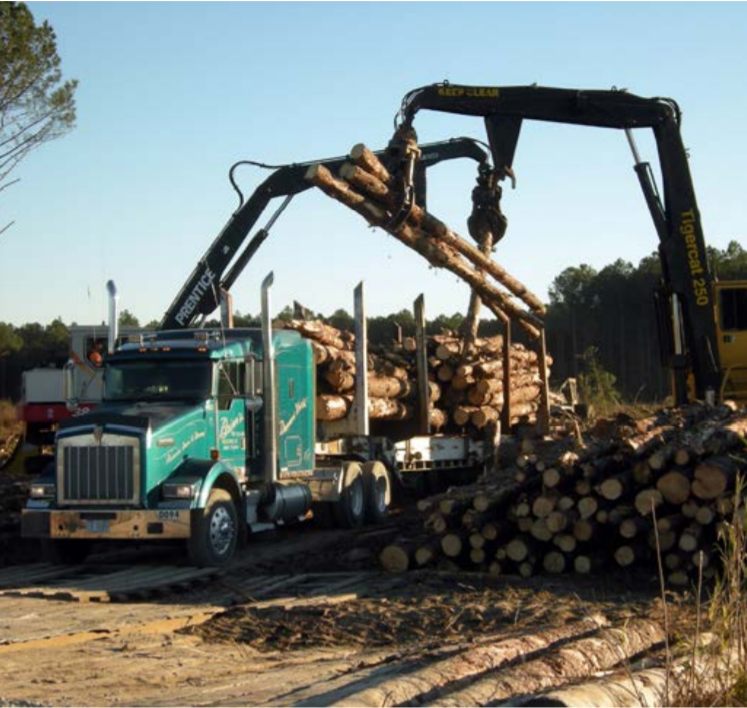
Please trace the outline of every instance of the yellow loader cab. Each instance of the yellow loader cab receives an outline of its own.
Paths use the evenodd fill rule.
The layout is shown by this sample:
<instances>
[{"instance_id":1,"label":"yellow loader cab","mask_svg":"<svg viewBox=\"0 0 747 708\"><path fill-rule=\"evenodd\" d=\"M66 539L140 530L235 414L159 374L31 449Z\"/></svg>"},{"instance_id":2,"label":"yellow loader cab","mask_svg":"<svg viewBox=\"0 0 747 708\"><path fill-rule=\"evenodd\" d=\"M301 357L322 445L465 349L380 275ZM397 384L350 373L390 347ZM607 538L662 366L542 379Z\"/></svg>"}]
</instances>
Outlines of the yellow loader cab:
<instances>
[{"instance_id":1,"label":"yellow loader cab","mask_svg":"<svg viewBox=\"0 0 747 708\"><path fill-rule=\"evenodd\" d=\"M719 400L728 398L747 403L747 281L716 281L713 285L715 313L719 359L722 373Z\"/></svg>"}]
</instances>

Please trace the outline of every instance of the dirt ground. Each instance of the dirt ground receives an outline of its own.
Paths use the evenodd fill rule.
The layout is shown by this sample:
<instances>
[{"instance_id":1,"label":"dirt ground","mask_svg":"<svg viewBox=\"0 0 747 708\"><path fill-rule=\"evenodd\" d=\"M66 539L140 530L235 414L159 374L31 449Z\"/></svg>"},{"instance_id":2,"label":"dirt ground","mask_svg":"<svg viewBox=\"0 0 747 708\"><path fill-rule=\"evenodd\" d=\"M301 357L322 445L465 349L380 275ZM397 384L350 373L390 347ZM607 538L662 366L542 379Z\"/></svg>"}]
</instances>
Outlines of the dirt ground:
<instances>
[{"instance_id":1,"label":"dirt ground","mask_svg":"<svg viewBox=\"0 0 747 708\"><path fill-rule=\"evenodd\" d=\"M26 479L0 477L9 507L0 530L0 705L158 706L187 705L349 705L364 688L383 687L403 676L414 677L448 659L551 629L561 633L593 616L603 616L610 625L623 628L635 616L663 620L656 577L623 573L592 578L565 576L527 579L435 571L388 575L377 570L376 552L417 518L401 509L387 525L350 532L303 525L253 539L224 575L202 584L119 602L73 602L77 590L169 563L180 569L183 548L149 547L119 551L103 546L79 574L54 580L73 587L66 601L60 595L28 596L28 587L41 585L33 573L45 573L32 543L19 540L17 519ZM671 626L688 626L688 602L672 597L669 606ZM546 649L522 657L551 656L568 638L550 641ZM414 693L403 705L431 704L431 693ZM447 700L465 679L438 688Z\"/></svg>"},{"instance_id":2,"label":"dirt ground","mask_svg":"<svg viewBox=\"0 0 747 708\"><path fill-rule=\"evenodd\" d=\"M390 576L371 569L361 571L360 535L334 531L292 529L274 538L259 539L240 556L229 573L209 585L155 600L118 603L71 602L13 595L11 590L0 590L0 705L329 705L344 702L362 687L380 684L480 646L532 634L546 628L565 628L593 614L604 615L613 625L622 626L634 616L661 620L661 605L653 579L621 575L580 581L576 578L543 579L495 578L478 575L416 572ZM688 608L671 603L674 623ZM18 569L0 569L0 584L4 576ZM329 567L327 572L309 572L318 565Z\"/></svg>"},{"instance_id":3,"label":"dirt ground","mask_svg":"<svg viewBox=\"0 0 747 708\"><path fill-rule=\"evenodd\" d=\"M538 626L558 626L580 620L595 611L620 621L638 614L655 615L656 599L642 594L634 598L630 593L624 606L617 600L602 599L596 587L597 598L578 596L579 587L555 585L542 590L543 582L525 583L498 581L485 577L470 579L469 575L419 573L410 573L406 585L383 597L357 598L341 603L294 607L279 606L256 608L249 604L232 608L213 617L204 623L184 631L199 637L206 643L232 643L250 646L260 652L289 651L312 648L349 647L353 649L415 646L426 650L488 636L520 634Z\"/></svg>"}]
</instances>

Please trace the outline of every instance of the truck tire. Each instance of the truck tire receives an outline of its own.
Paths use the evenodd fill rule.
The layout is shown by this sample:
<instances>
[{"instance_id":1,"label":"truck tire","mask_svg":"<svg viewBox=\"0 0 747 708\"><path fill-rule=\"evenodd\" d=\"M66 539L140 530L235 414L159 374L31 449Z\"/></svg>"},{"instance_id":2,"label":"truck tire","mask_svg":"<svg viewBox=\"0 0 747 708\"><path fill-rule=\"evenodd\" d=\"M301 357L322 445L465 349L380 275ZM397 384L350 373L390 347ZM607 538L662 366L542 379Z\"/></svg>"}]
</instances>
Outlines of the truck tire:
<instances>
[{"instance_id":1,"label":"truck tire","mask_svg":"<svg viewBox=\"0 0 747 708\"><path fill-rule=\"evenodd\" d=\"M376 461L369 461L362 465L365 502L365 514L367 522L374 524L381 524L387 519L391 500L391 482L388 471L383 463Z\"/></svg>"},{"instance_id":2,"label":"truck tire","mask_svg":"<svg viewBox=\"0 0 747 708\"><path fill-rule=\"evenodd\" d=\"M365 518L365 494L361 464L356 462L348 462L345 467L343 475L343 484L340 499L332 505L333 516L338 527L348 529L359 528L363 525Z\"/></svg>"},{"instance_id":3,"label":"truck tire","mask_svg":"<svg viewBox=\"0 0 747 708\"><path fill-rule=\"evenodd\" d=\"M238 538L238 517L233 500L229 492L222 489L213 489L210 493L205 508L196 512L188 545L188 552L190 560L196 567L209 567L225 565L230 561L236 550Z\"/></svg>"},{"instance_id":4,"label":"truck tire","mask_svg":"<svg viewBox=\"0 0 747 708\"><path fill-rule=\"evenodd\" d=\"M41 553L43 561L57 565L75 565L83 562L89 554L92 546L91 542L87 540L73 540L63 539L43 538L41 541Z\"/></svg>"}]
</instances>

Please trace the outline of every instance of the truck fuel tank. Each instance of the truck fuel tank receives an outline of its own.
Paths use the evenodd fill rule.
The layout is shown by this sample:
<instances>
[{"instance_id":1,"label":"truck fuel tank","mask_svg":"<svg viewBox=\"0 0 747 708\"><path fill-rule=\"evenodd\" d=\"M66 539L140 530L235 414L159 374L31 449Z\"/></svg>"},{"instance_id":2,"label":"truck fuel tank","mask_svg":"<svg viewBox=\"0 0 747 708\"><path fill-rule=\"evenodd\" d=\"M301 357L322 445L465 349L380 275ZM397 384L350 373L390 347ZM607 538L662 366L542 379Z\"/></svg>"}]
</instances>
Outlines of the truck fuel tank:
<instances>
[{"instance_id":1,"label":"truck fuel tank","mask_svg":"<svg viewBox=\"0 0 747 708\"><path fill-rule=\"evenodd\" d=\"M311 507L312 497L310 488L306 484L295 483L286 485L274 484L272 501L262 507L262 515L269 521L283 523L296 520L305 515Z\"/></svg>"}]
</instances>

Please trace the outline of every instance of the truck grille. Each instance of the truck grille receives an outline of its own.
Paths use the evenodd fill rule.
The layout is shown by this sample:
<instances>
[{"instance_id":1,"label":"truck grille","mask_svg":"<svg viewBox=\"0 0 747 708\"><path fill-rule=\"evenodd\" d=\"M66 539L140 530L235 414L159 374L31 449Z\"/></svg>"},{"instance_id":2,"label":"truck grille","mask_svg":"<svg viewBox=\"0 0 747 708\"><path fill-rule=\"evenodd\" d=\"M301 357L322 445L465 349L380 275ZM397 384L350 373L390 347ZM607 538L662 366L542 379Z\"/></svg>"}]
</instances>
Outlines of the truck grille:
<instances>
[{"instance_id":1,"label":"truck grille","mask_svg":"<svg viewBox=\"0 0 747 708\"><path fill-rule=\"evenodd\" d=\"M80 502L95 504L122 502L137 503L139 494L139 449L136 444L116 445L87 445L66 445L60 450L61 464L59 483L59 495L61 503Z\"/></svg>"}]
</instances>

